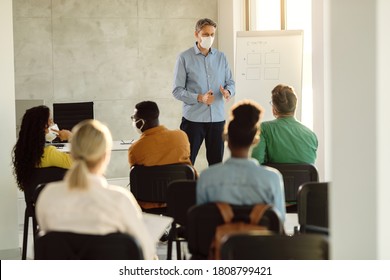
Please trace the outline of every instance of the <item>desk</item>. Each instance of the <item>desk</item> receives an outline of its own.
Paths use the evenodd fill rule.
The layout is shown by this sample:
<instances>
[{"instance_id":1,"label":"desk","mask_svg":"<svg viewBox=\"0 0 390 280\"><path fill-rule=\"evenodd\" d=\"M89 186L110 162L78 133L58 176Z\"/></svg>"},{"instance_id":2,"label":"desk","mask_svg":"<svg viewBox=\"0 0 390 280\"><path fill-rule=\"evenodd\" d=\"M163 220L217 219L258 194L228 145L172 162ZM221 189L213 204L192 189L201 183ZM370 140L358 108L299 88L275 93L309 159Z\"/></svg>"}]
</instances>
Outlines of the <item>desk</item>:
<instances>
[{"instance_id":1,"label":"desk","mask_svg":"<svg viewBox=\"0 0 390 280\"><path fill-rule=\"evenodd\" d=\"M286 213L286 215L284 225L285 231L287 235L293 235L294 233L294 227L295 227L299 226L298 219L298 215L295 213Z\"/></svg>"},{"instance_id":2,"label":"desk","mask_svg":"<svg viewBox=\"0 0 390 280\"><path fill-rule=\"evenodd\" d=\"M115 140L117 141L113 141L112 151L127 151L131 145L134 141L135 140ZM62 143L65 145L62 147L57 147L58 150L64 152L70 152L71 143Z\"/></svg>"}]
</instances>

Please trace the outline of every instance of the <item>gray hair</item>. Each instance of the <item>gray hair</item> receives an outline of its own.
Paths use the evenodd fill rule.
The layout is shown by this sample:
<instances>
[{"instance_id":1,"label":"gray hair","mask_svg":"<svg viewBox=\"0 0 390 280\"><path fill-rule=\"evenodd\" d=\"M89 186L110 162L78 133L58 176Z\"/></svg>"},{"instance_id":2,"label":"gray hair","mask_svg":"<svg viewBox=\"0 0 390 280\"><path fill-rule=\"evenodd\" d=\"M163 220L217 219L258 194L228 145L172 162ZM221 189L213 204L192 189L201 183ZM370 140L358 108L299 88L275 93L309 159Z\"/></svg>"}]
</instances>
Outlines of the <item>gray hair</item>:
<instances>
[{"instance_id":1,"label":"gray hair","mask_svg":"<svg viewBox=\"0 0 390 280\"><path fill-rule=\"evenodd\" d=\"M205 26L214 26L212 27L217 28L217 24L212 20L207 18L203 18L203 19L198 20L195 26L195 31L198 32Z\"/></svg>"}]
</instances>

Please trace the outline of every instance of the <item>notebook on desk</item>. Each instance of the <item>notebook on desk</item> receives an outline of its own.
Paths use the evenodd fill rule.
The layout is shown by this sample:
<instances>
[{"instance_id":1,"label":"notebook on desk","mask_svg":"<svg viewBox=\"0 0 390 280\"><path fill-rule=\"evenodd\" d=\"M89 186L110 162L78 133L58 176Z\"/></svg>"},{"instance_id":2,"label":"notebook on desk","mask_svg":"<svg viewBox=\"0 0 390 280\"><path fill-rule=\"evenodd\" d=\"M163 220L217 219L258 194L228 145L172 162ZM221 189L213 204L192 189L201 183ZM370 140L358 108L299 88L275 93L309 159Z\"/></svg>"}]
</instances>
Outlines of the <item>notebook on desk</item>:
<instances>
[{"instance_id":1,"label":"notebook on desk","mask_svg":"<svg viewBox=\"0 0 390 280\"><path fill-rule=\"evenodd\" d=\"M173 219L173 218L170 217L153 214L145 213L143 211L142 215L146 226L152 238L155 242L159 241L160 237L164 234L166 228L172 223Z\"/></svg>"},{"instance_id":2,"label":"notebook on desk","mask_svg":"<svg viewBox=\"0 0 390 280\"><path fill-rule=\"evenodd\" d=\"M51 143L49 144L57 148L62 148L66 145L63 143Z\"/></svg>"}]
</instances>

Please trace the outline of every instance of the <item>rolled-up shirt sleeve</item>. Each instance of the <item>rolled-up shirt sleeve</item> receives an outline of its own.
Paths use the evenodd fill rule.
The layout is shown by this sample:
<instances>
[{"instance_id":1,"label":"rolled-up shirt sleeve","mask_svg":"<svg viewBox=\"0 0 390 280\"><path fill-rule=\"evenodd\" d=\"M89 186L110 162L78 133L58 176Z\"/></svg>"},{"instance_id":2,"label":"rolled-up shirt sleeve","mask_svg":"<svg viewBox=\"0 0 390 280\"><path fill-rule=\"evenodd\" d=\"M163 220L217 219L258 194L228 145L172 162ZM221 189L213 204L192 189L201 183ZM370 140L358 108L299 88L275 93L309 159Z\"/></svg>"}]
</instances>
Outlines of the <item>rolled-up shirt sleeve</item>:
<instances>
[{"instance_id":1,"label":"rolled-up shirt sleeve","mask_svg":"<svg viewBox=\"0 0 390 280\"><path fill-rule=\"evenodd\" d=\"M172 92L175 98L189 105L197 103L197 99L198 93L196 93L188 91L186 87L187 73L185 65L185 61L181 55L179 55L176 62L174 73L174 81L173 92Z\"/></svg>"}]
</instances>

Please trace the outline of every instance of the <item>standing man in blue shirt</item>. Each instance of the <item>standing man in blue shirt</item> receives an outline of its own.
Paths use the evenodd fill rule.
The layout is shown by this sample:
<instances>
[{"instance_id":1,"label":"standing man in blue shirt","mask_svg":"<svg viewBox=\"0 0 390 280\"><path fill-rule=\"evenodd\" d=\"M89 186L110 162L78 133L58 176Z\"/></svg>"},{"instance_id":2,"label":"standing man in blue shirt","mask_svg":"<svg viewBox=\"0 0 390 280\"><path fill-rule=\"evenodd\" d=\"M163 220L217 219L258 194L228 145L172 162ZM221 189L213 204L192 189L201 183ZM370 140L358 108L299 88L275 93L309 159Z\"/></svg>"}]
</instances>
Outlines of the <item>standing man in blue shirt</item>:
<instances>
[{"instance_id":1,"label":"standing man in blue shirt","mask_svg":"<svg viewBox=\"0 0 390 280\"><path fill-rule=\"evenodd\" d=\"M224 149L224 145L222 137L225 121L224 100L229 100L235 93L235 84L225 55L214 48L211 48L214 39L217 26L215 22L210 19L205 18L198 21L195 27L195 35L196 41L194 46L183 52L178 56L174 73L174 79L173 94L175 98L183 102L183 117L180 127L188 136L190 142L191 154L191 160L194 165L201 144L205 139L206 153L207 160L209 165L222 162Z\"/></svg>"}]
</instances>

